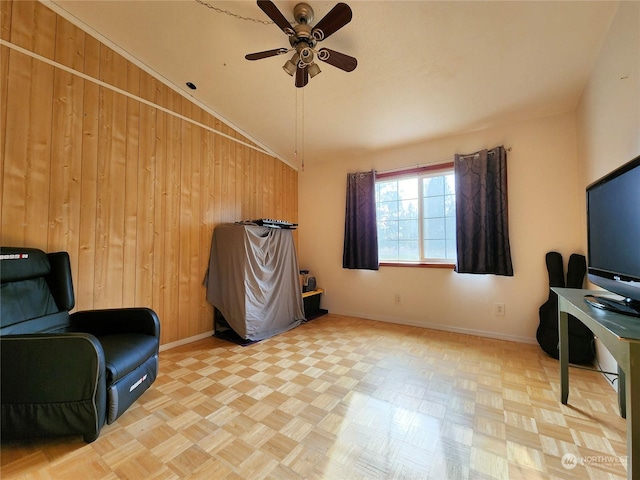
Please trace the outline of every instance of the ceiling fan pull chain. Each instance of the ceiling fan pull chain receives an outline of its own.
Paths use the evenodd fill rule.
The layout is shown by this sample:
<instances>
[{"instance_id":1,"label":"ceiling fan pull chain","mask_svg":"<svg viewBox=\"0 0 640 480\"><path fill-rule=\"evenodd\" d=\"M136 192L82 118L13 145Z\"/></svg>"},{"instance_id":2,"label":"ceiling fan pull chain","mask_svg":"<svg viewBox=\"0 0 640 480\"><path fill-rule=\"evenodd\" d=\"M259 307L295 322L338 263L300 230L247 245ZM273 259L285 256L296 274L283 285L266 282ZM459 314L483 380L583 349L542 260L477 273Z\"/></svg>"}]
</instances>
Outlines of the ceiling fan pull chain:
<instances>
[{"instance_id":1,"label":"ceiling fan pull chain","mask_svg":"<svg viewBox=\"0 0 640 480\"><path fill-rule=\"evenodd\" d=\"M302 170L304 173L305 159L305 107L304 90L303 88L301 93L302 97Z\"/></svg>"},{"instance_id":2,"label":"ceiling fan pull chain","mask_svg":"<svg viewBox=\"0 0 640 480\"><path fill-rule=\"evenodd\" d=\"M298 157L299 136L298 121L299 114L298 101L298 97L297 88L295 91L295 144L295 148L294 153L296 161L296 165L297 167Z\"/></svg>"},{"instance_id":3,"label":"ceiling fan pull chain","mask_svg":"<svg viewBox=\"0 0 640 480\"><path fill-rule=\"evenodd\" d=\"M295 124L295 149L294 154L297 166L298 160L298 156L300 156L301 162L301 170L304 171L305 163L305 124L304 101L304 89L296 89L296 94L295 107L296 111Z\"/></svg>"}]
</instances>

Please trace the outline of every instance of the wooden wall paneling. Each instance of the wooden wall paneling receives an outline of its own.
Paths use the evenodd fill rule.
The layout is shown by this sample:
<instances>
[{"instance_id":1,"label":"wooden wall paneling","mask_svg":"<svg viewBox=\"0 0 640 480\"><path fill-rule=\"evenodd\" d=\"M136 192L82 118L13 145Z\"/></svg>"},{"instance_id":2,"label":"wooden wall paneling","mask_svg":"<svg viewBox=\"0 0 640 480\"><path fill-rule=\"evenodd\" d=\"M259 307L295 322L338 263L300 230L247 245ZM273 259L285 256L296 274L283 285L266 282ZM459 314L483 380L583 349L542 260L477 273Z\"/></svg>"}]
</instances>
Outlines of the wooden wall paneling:
<instances>
[{"instance_id":1,"label":"wooden wall paneling","mask_svg":"<svg viewBox=\"0 0 640 480\"><path fill-rule=\"evenodd\" d=\"M252 197L251 190L252 186L252 182L251 178L253 166L252 160L254 153L254 149L248 149L243 156L242 185L242 190L240 196L241 217L244 219L254 219L258 217L252 217L251 204L250 200Z\"/></svg>"},{"instance_id":2,"label":"wooden wall paneling","mask_svg":"<svg viewBox=\"0 0 640 480\"><path fill-rule=\"evenodd\" d=\"M289 195L289 202L291 203L291 207L293 215L297 223L299 218L298 213L298 196L299 192L298 187L298 178L299 174L296 170L290 169L290 179L289 188L291 188L291 195Z\"/></svg>"},{"instance_id":3,"label":"wooden wall paneling","mask_svg":"<svg viewBox=\"0 0 640 480\"><path fill-rule=\"evenodd\" d=\"M140 108L140 116L139 157L137 185L136 261L134 266L136 273L135 304L141 306L151 306L153 298L152 290L153 282L154 223L155 217L154 183L156 172L156 159L158 141L157 134L158 109L144 104ZM140 74L140 92L142 97L155 102L157 88L157 80L146 74Z\"/></svg>"},{"instance_id":4,"label":"wooden wall paneling","mask_svg":"<svg viewBox=\"0 0 640 480\"><path fill-rule=\"evenodd\" d=\"M95 307L106 308L122 305L122 287L124 266L123 262L125 193L124 181L126 169L126 142L127 100L125 96L106 88L100 88L98 170L98 221L96 227L97 246L96 251L96 284ZM100 72L101 80L122 89L126 84L126 76L121 73L126 71L126 61L110 49L102 44L100 57L101 61Z\"/></svg>"},{"instance_id":5,"label":"wooden wall paneling","mask_svg":"<svg viewBox=\"0 0 640 480\"><path fill-rule=\"evenodd\" d=\"M264 155L263 160L265 164L265 168L263 178L263 188L262 192L263 196L263 217L273 218L278 216L274 209L275 203L275 197L274 199L275 189L274 187L275 179L274 171L275 167L275 163L271 157Z\"/></svg>"},{"instance_id":6,"label":"wooden wall paneling","mask_svg":"<svg viewBox=\"0 0 640 480\"><path fill-rule=\"evenodd\" d=\"M283 212L284 218L295 223L288 199L288 195L281 195L281 208ZM289 176L289 172L291 168L282 163L278 163L281 170L280 181L280 189L286 189L290 178Z\"/></svg>"},{"instance_id":7,"label":"wooden wall paneling","mask_svg":"<svg viewBox=\"0 0 640 480\"><path fill-rule=\"evenodd\" d=\"M265 167L264 154L260 152L256 152L255 161L255 171L254 198L255 218L265 218L266 216L264 211L263 192L263 188Z\"/></svg>"},{"instance_id":8,"label":"wooden wall paneling","mask_svg":"<svg viewBox=\"0 0 640 480\"><path fill-rule=\"evenodd\" d=\"M85 81L77 76L57 68L54 71L51 169L49 207L49 226L47 251L69 251L73 278L78 277L78 258L80 221L82 158L83 107L84 87ZM84 32L58 16L55 40L55 61L76 70L82 70L84 65Z\"/></svg>"},{"instance_id":9,"label":"wooden wall paneling","mask_svg":"<svg viewBox=\"0 0 640 480\"><path fill-rule=\"evenodd\" d=\"M162 344L210 331L212 307L206 303L202 281L207 264L212 232L218 223L270 216L290 219L288 211L297 216L297 174L276 159L114 91L62 71L22 53L3 47L0 121L10 117L11 125L2 122L0 136L2 160L0 195L0 238L3 244L37 246L47 250L67 249L72 257L77 309L126 306L133 304L150 306L158 312L162 323ZM140 96L239 139L247 139L147 74L104 45L57 16L39 2L2 3L2 35L10 41L130 93Z\"/></svg>"},{"instance_id":10,"label":"wooden wall paneling","mask_svg":"<svg viewBox=\"0 0 640 480\"><path fill-rule=\"evenodd\" d=\"M213 132L207 130L203 131L202 145L201 184L200 188L202 193L200 197L201 223L201 243L210 243L210 234L212 232L215 221L214 204L214 163L216 136ZM203 110L199 121L210 128L214 128L214 120L212 116Z\"/></svg>"},{"instance_id":11,"label":"wooden wall paneling","mask_svg":"<svg viewBox=\"0 0 640 480\"><path fill-rule=\"evenodd\" d=\"M10 118L15 125L23 127L19 130L7 136L6 131L2 133L1 169L2 179L2 187L0 191L0 218L2 222L0 226L0 240L3 245L21 245L20 240L24 239L24 233L25 221L23 211L23 201L26 190L23 169L16 166L16 157L25 159L27 150L25 120L19 115L26 116L28 112L25 105L17 105L19 99L24 99L28 93L30 87L25 85L26 81L30 82L30 76L27 72L28 58L22 55L2 47L2 72L3 76L0 80L2 89L2 119ZM9 3L7 8L3 2L2 15L2 38L10 41L12 25L5 22L11 22L13 3ZM3 130L7 129L6 123L2 123ZM24 66L20 68L21 61ZM7 77L4 76L5 68Z\"/></svg>"},{"instance_id":12,"label":"wooden wall paneling","mask_svg":"<svg viewBox=\"0 0 640 480\"><path fill-rule=\"evenodd\" d=\"M230 203L228 193L229 195L230 155L231 148L230 143L232 141L225 137L220 137L220 153L221 157L220 170L220 184L221 210L220 222L227 223L238 221L233 216L233 212ZM225 134L229 131L226 125L222 123L222 130Z\"/></svg>"},{"instance_id":13,"label":"wooden wall paneling","mask_svg":"<svg viewBox=\"0 0 640 480\"><path fill-rule=\"evenodd\" d=\"M4 194L4 177L5 155L6 123L7 103L7 85L9 62L8 62L10 53L9 49L0 45L0 243L2 243L3 235L3 207L2 209Z\"/></svg>"},{"instance_id":14,"label":"wooden wall paneling","mask_svg":"<svg viewBox=\"0 0 640 480\"><path fill-rule=\"evenodd\" d=\"M259 200L258 206L260 211L259 218L269 217L269 203L266 197L268 186L270 170L268 158L261 152L258 158L259 167L259 174L257 186L257 193Z\"/></svg>"},{"instance_id":15,"label":"wooden wall paneling","mask_svg":"<svg viewBox=\"0 0 640 480\"><path fill-rule=\"evenodd\" d=\"M22 215L16 213L14 219L9 220L9 237L14 238L22 244L28 240L29 245L47 249L49 180L51 149L51 126L53 79L53 67L38 61L29 59L24 62L20 58L16 67L20 70L27 69L29 77L28 91L24 91L21 85L16 85L17 89L9 92L13 105L20 109L24 108L28 112L25 116L14 110L7 110L7 115L11 122L16 114L20 115L20 128L24 129L23 145L11 152L14 157L5 159L17 175L24 175L24 196L13 196L19 192L5 193L15 207L21 208ZM19 2L14 4L12 11L11 41L29 48L46 57L51 58L54 50L56 17L50 10L29 4L23 5ZM16 59L23 55L19 54Z\"/></svg>"},{"instance_id":16,"label":"wooden wall paneling","mask_svg":"<svg viewBox=\"0 0 640 480\"><path fill-rule=\"evenodd\" d=\"M201 158L202 162L200 178L201 182L200 209L200 258L199 262L200 276L203 280L207 273L211 241L215 223L214 210L214 160L216 136L213 132L206 130L202 132L203 137ZM213 311L212 307L206 300L206 288L201 285L198 297L200 302L198 327L198 331L206 331L212 328ZM205 111L201 111L200 123L213 128L215 119Z\"/></svg>"},{"instance_id":17,"label":"wooden wall paneling","mask_svg":"<svg viewBox=\"0 0 640 480\"><path fill-rule=\"evenodd\" d=\"M236 201L238 185L237 184L237 170L242 168L241 162L238 161L240 154L238 153L247 147L231 140L229 140L229 157L228 186L226 196L227 196L230 221L234 222L244 220L241 216L241 210ZM233 138L241 138L242 136L230 127L226 126L226 133Z\"/></svg>"},{"instance_id":18,"label":"wooden wall paneling","mask_svg":"<svg viewBox=\"0 0 640 480\"><path fill-rule=\"evenodd\" d=\"M0 46L0 244L3 238L3 210L2 206L4 197L4 174L5 158L6 132L8 91L9 65L10 52L8 47ZM12 2L0 1L0 36L3 40L10 41Z\"/></svg>"},{"instance_id":19,"label":"wooden wall paneling","mask_svg":"<svg viewBox=\"0 0 640 480\"><path fill-rule=\"evenodd\" d=\"M55 49L53 58L56 62L68 67L77 71L83 71L84 63L85 32L63 18L56 15L56 21L55 40L54 45Z\"/></svg>"},{"instance_id":20,"label":"wooden wall paneling","mask_svg":"<svg viewBox=\"0 0 640 480\"><path fill-rule=\"evenodd\" d=\"M11 34L10 41L15 44L26 49L34 52L47 58L53 58L54 39L56 22L56 14L45 6L35 1L17 1L12 3Z\"/></svg>"},{"instance_id":21,"label":"wooden wall paneling","mask_svg":"<svg viewBox=\"0 0 640 480\"><path fill-rule=\"evenodd\" d=\"M47 250L48 226L49 221L48 210L50 188L52 128L52 101L54 68L36 60L31 60L31 90L27 98L29 113L29 122L27 126L28 150L26 159L27 191L25 199L25 238L29 240L29 245Z\"/></svg>"},{"instance_id":22,"label":"wooden wall paneling","mask_svg":"<svg viewBox=\"0 0 640 480\"><path fill-rule=\"evenodd\" d=\"M74 281L76 297L76 306L78 310L92 309L94 305L95 278L96 238L97 208L98 143L99 129L99 110L100 86L90 81L85 81L83 91L83 121L80 220L79 231L78 271ZM83 72L95 78L100 77L100 43L92 37L86 34L84 48L84 61Z\"/></svg>"},{"instance_id":23,"label":"wooden wall paneling","mask_svg":"<svg viewBox=\"0 0 640 480\"><path fill-rule=\"evenodd\" d=\"M290 219L286 218L288 213L285 208L285 202L283 193L284 191L284 171L286 167L282 162L278 162L274 162L275 176L274 188L275 206L275 210L277 213L279 219L284 219L290 221Z\"/></svg>"},{"instance_id":24,"label":"wooden wall paneling","mask_svg":"<svg viewBox=\"0 0 640 480\"><path fill-rule=\"evenodd\" d=\"M32 78L32 60L20 53L2 47L1 55L2 59L2 96L0 100L2 111L0 120L3 129L1 146L2 164L2 187L0 191L1 213L0 240L3 245L25 245L28 228L26 212L27 196L33 189L33 178L28 175L28 166L33 162L28 158L33 149L31 143L30 116L33 112L30 98ZM33 49L35 41L34 36L36 13L32 5L26 4L17 6L12 2L2 2L2 38ZM46 230L40 230L40 246L46 246ZM7 118L11 119L12 127L11 134L7 136ZM41 216L34 219L42 222Z\"/></svg>"},{"instance_id":25,"label":"wooden wall paneling","mask_svg":"<svg viewBox=\"0 0 640 480\"><path fill-rule=\"evenodd\" d=\"M293 168L288 168L287 171L288 177L287 175L286 183L287 187L291 189L290 194L286 196L287 200L289 214L294 218L295 218L294 222L298 223L297 202L297 173Z\"/></svg>"},{"instance_id":26,"label":"wooden wall paneling","mask_svg":"<svg viewBox=\"0 0 640 480\"><path fill-rule=\"evenodd\" d=\"M281 162L277 162L276 164L280 170L280 184L278 188L282 191L286 191L289 177L288 173L291 168ZM283 217L290 221L295 222L292 213L289 208L289 204L287 195L280 195L280 207L283 213Z\"/></svg>"},{"instance_id":27,"label":"wooden wall paneling","mask_svg":"<svg viewBox=\"0 0 640 480\"><path fill-rule=\"evenodd\" d=\"M122 306L139 306L136 297L138 274L137 262L138 238L138 179L140 168L139 162L140 148L141 115L141 102L135 99L126 98L126 137L125 172L122 181L124 192L124 209L123 266L122 293L123 295ZM126 74L126 91L138 96L140 92L140 69L130 63L127 63Z\"/></svg>"},{"instance_id":28,"label":"wooden wall paneling","mask_svg":"<svg viewBox=\"0 0 640 480\"><path fill-rule=\"evenodd\" d=\"M212 169L211 161L213 154L213 147L215 142L213 133L206 129L201 129L201 154L199 195L198 240L199 246L198 275L201 279L197 296L198 305L197 330L204 331L212 328L212 310L206 299L206 290L202 282L207 274L211 238L214 224L212 198ZM201 109L199 122L207 126L211 123L209 114Z\"/></svg>"},{"instance_id":29,"label":"wooden wall paneling","mask_svg":"<svg viewBox=\"0 0 640 480\"><path fill-rule=\"evenodd\" d=\"M280 163L268 156L265 156L265 160L267 164L268 170L264 192L266 206L267 216L272 217L277 217L276 204L277 201L275 197L276 193L275 183L276 163Z\"/></svg>"},{"instance_id":30,"label":"wooden wall paneling","mask_svg":"<svg viewBox=\"0 0 640 480\"><path fill-rule=\"evenodd\" d=\"M294 169L290 168L288 171L288 177L287 184L291 191L290 195L287 196L287 200L289 204L289 210L293 218L295 218L295 222L298 222L297 197L298 199L298 173Z\"/></svg>"},{"instance_id":31,"label":"wooden wall paneling","mask_svg":"<svg viewBox=\"0 0 640 480\"><path fill-rule=\"evenodd\" d=\"M192 143L192 131L195 127L189 122L181 121L182 137L181 141L182 157L181 165L180 220L179 229L180 233L179 250L179 288L178 292L179 304L179 338L187 338L190 334L190 282L191 278L190 265L190 255L192 227L194 219L190 197L192 180L191 173L193 160ZM191 104L182 97L181 102L181 110L183 115L190 116Z\"/></svg>"},{"instance_id":32,"label":"wooden wall paneling","mask_svg":"<svg viewBox=\"0 0 640 480\"><path fill-rule=\"evenodd\" d=\"M294 195L293 189L291 184L294 180L293 174L294 170L290 167L286 165L283 174L283 187L290 190L288 195L284 196L283 200L283 204L287 217L291 218L291 222L298 223L297 212L293 207L293 203L291 200L293 193Z\"/></svg>"},{"instance_id":33,"label":"wooden wall paneling","mask_svg":"<svg viewBox=\"0 0 640 480\"><path fill-rule=\"evenodd\" d=\"M13 126L11 133L6 135L2 153L2 181L3 185L1 202L2 220L1 240L3 245L24 245L26 238L25 200L28 186L26 170L29 147L28 143L29 107L29 96L31 88L31 60L23 54L13 51L8 52L9 61L7 65L8 79L3 88L7 90L6 115L10 119Z\"/></svg>"},{"instance_id":34,"label":"wooden wall paneling","mask_svg":"<svg viewBox=\"0 0 640 480\"><path fill-rule=\"evenodd\" d=\"M168 114L158 110L156 117L156 150L155 173L153 180L153 194L154 214L151 229L153 233L153 249L151 253L152 266L151 301L153 308L160 312L165 312L165 300L164 291L166 287L163 265L165 261L164 255L166 238L164 234L164 227L166 204L166 162L168 137L167 132L167 120ZM160 82L156 82L156 100L158 104L166 106L167 102L168 88Z\"/></svg>"},{"instance_id":35,"label":"wooden wall paneling","mask_svg":"<svg viewBox=\"0 0 640 480\"><path fill-rule=\"evenodd\" d=\"M201 250L200 234L201 212L200 198L201 194L201 169L204 161L202 143L204 130L200 127L194 125L190 132L190 140L191 144L190 151L192 156L191 165L191 177L189 183L190 192L188 196L191 214L191 222L186 226L189 232L188 262L190 275L189 280L189 336L197 335L199 323L199 312L203 293L202 284L202 264L205 260ZM190 118L199 119L200 108L185 99L184 103L189 103Z\"/></svg>"},{"instance_id":36,"label":"wooden wall paneling","mask_svg":"<svg viewBox=\"0 0 640 480\"><path fill-rule=\"evenodd\" d=\"M235 144L235 160L234 193L235 216L240 220L249 220L253 218L244 216L243 199L246 195L245 190L245 180L244 171L246 164L246 157L250 148L240 144Z\"/></svg>"},{"instance_id":37,"label":"wooden wall paneling","mask_svg":"<svg viewBox=\"0 0 640 480\"><path fill-rule=\"evenodd\" d=\"M165 343L177 341L180 337L179 324L180 320L179 311L179 276L180 242L180 214L182 159L181 139L182 137L181 120L174 116L167 116L167 138L165 180L166 189L164 229L165 249L162 255L165 281L164 304L163 314L160 318L161 322L161 341ZM174 111L181 104L181 96L177 93L171 90L167 96L167 107Z\"/></svg>"},{"instance_id":38,"label":"wooden wall paneling","mask_svg":"<svg viewBox=\"0 0 640 480\"><path fill-rule=\"evenodd\" d=\"M11 22L12 10L13 2L5 0L0 0L0 36L3 40L10 41Z\"/></svg>"},{"instance_id":39,"label":"wooden wall paneling","mask_svg":"<svg viewBox=\"0 0 640 480\"><path fill-rule=\"evenodd\" d=\"M96 209L96 217L95 270L94 280L95 284L94 294L94 307L99 308L107 308L109 304L109 291L108 272L110 268L118 268L114 263L109 264L109 246L108 239L120 230L114 223L112 208L109 195L110 191L108 183L110 177L109 165L111 158L111 152L112 142L110 128L112 121L113 110L104 106L109 104L114 94L106 89L100 87L100 104L98 112L99 116L97 176Z\"/></svg>"},{"instance_id":40,"label":"wooden wall paneling","mask_svg":"<svg viewBox=\"0 0 640 480\"><path fill-rule=\"evenodd\" d=\"M228 210L228 217L230 222L235 222L243 220L240 216L240 210L236 205L236 192L237 188L236 181L236 171L238 167L237 157L238 147L246 148L228 139L228 156L229 154L227 181L227 187L225 196L227 200ZM235 132L229 128L227 133L233 137Z\"/></svg>"},{"instance_id":41,"label":"wooden wall paneling","mask_svg":"<svg viewBox=\"0 0 640 480\"><path fill-rule=\"evenodd\" d=\"M251 187L249 191L250 199L249 203L252 217L257 219L262 217L260 188L260 179L262 162L261 159L261 153L255 150L251 152L250 180L249 180Z\"/></svg>"},{"instance_id":42,"label":"wooden wall paneling","mask_svg":"<svg viewBox=\"0 0 640 480\"><path fill-rule=\"evenodd\" d=\"M219 135L215 137L214 150L214 156L212 160L214 168L213 175L214 181L213 185L214 191L214 219L215 224L223 223L223 193L222 170L223 156L222 152L223 148L222 144L225 139ZM218 132L222 128L222 122L216 118L214 120L214 127Z\"/></svg>"}]
</instances>

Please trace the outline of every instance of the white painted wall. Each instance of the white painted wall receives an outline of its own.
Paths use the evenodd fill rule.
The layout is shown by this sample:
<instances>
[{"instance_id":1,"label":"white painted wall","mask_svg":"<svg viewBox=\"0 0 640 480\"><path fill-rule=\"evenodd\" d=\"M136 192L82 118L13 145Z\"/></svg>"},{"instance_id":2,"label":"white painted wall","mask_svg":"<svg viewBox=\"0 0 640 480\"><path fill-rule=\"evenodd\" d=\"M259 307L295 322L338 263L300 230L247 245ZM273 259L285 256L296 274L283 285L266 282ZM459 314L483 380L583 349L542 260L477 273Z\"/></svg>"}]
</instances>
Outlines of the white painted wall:
<instances>
[{"instance_id":1,"label":"white painted wall","mask_svg":"<svg viewBox=\"0 0 640 480\"><path fill-rule=\"evenodd\" d=\"M301 268L308 268L326 292L321 301L322 307L334 313L399 323L450 330L526 342L535 342L535 333L539 322L538 309L548 296L548 278L544 255L552 249L562 253L566 262L571 252L583 253L581 187L577 174L578 168L574 112L570 112L536 120L491 128L486 130L385 151L374 151L357 156L331 159L321 164L308 165L299 175L299 255ZM509 219L514 277L462 275L446 269L424 268L382 267L378 272L342 269L346 176L347 172L390 169L452 160L455 153L468 153L501 144L513 149L508 155ZM506 316L494 316L495 302L506 304ZM401 305L394 304L395 293L401 295Z\"/></svg>"},{"instance_id":2,"label":"white painted wall","mask_svg":"<svg viewBox=\"0 0 640 480\"><path fill-rule=\"evenodd\" d=\"M590 79L576 110L579 166L581 190L608 172L625 163L640 154L640 2L621 2L597 61ZM597 357L604 370L616 372L616 363L604 346L597 342ZM586 245L586 235L582 236L582 245Z\"/></svg>"},{"instance_id":3,"label":"white painted wall","mask_svg":"<svg viewBox=\"0 0 640 480\"><path fill-rule=\"evenodd\" d=\"M301 268L308 268L326 290L321 306L335 313L535 343L539 306L546 300L548 289L544 255L551 250L562 252L566 262L571 252L586 254L585 201L584 189L588 184L640 153L640 2L621 2L590 79L576 111L531 121L503 126L399 148L331 159L323 163L308 166L299 176L299 253ZM346 176L347 172L375 169L380 171L413 165L449 161L455 153L467 153L501 144L513 148L508 157L508 171L511 245L515 277L459 275L450 270L418 268L382 267L379 272L342 270L342 251ZM597 355L606 370L615 371L615 362L601 346ZM506 317L496 317L493 313L494 302L506 303ZM395 294L401 295L402 304L394 304Z\"/></svg>"}]
</instances>

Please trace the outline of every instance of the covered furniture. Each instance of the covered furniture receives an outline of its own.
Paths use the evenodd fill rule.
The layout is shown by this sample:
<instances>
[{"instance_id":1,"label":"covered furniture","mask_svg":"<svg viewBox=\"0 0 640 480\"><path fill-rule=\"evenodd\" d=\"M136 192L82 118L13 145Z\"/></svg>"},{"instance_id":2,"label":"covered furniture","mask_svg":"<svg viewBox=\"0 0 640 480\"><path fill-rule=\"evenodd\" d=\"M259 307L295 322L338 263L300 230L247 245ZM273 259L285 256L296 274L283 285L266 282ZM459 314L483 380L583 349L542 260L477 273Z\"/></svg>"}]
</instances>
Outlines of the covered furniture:
<instances>
[{"instance_id":1,"label":"covered furniture","mask_svg":"<svg viewBox=\"0 0 640 480\"><path fill-rule=\"evenodd\" d=\"M233 224L221 224L215 228L212 239L208 272L206 281L207 299L222 315L227 323L241 338L254 341L262 340L296 327L305 319L301 288L299 282L299 270L292 230L268 227L244 222Z\"/></svg>"},{"instance_id":2,"label":"covered furniture","mask_svg":"<svg viewBox=\"0 0 640 480\"><path fill-rule=\"evenodd\" d=\"M0 330L1 440L48 436L81 435L88 444L96 439L105 423L112 423L152 384L157 376L160 324L155 312L147 308L127 308L85 311L69 313L74 307L75 301L68 253L62 252L45 254L42 250L28 248L0 247Z\"/></svg>"}]
</instances>

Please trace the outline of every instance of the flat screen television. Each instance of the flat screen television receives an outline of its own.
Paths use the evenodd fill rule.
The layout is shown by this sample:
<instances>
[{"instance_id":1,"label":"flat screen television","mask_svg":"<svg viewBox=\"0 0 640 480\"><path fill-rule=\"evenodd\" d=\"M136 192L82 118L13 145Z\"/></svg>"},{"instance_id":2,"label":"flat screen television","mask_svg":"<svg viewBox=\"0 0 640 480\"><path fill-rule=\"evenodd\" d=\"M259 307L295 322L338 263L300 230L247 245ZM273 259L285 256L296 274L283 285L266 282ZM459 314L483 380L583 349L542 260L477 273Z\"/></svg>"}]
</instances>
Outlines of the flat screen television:
<instances>
[{"instance_id":1,"label":"flat screen television","mask_svg":"<svg viewBox=\"0 0 640 480\"><path fill-rule=\"evenodd\" d=\"M586 191L588 244L588 280L594 284L623 298L617 298L606 294L589 295L584 298L594 306L629 315L640 316L640 155L587 187Z\"/></svg>"}]
</instances>

